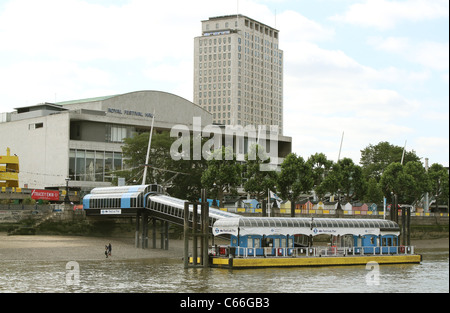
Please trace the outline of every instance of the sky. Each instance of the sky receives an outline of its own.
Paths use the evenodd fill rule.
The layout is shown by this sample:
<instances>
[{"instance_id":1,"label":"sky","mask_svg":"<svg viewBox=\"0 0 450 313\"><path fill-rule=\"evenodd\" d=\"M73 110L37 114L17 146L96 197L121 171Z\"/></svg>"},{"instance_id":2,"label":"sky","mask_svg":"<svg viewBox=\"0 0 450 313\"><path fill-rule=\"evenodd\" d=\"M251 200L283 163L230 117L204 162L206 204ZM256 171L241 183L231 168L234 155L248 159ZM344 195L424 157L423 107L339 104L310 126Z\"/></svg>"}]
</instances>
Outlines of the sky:
<instances>
[{"instance_id":1,"label":"sky","mask_svg":"<svg viewBox=\"0 0 450 313\"><path fill-rule=\"evenodd\" d=\"M279 48L284 51L284 135L292 137L292 151L306 159L314 153L323 153L332 161L349 156L358 165L362 148L384 141L414 151L423 160L449 166L449 0L166 0L0 0L0 112L12 112L16 108L46 102L55 102L118 94L141 90L160 90L193 100L193 55L194 37L201 36L201 21L216 16L239 13L279 29Z\"/></svg>"}]
</instances>

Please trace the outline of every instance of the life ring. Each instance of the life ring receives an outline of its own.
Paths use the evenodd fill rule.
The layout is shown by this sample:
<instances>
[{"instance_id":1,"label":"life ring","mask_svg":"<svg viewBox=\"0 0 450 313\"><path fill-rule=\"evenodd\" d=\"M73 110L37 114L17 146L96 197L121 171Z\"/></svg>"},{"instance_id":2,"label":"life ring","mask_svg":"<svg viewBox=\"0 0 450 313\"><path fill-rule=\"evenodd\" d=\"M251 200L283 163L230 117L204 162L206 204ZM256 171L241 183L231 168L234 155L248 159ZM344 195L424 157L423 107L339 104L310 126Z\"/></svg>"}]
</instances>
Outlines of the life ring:
<instances>
[{"instance_id":1,"label":"life ring","mask_svg":"<svg viewBox=\"0 0 450 313\"><path fill-rule=\"evenodd\" d=\"M282 256L283 254L283 249L282 248L278 248L278 256Z\"/></svg>"},{"instance_id":2,"label":"life ring","mask_svg":"<svg viewBox=\"0 0 450 313\"><path fill-rule=\"evenodd\" d=\"M399 253L405 253L405 246L399 246Z\"/></svg>"}]
</instances>

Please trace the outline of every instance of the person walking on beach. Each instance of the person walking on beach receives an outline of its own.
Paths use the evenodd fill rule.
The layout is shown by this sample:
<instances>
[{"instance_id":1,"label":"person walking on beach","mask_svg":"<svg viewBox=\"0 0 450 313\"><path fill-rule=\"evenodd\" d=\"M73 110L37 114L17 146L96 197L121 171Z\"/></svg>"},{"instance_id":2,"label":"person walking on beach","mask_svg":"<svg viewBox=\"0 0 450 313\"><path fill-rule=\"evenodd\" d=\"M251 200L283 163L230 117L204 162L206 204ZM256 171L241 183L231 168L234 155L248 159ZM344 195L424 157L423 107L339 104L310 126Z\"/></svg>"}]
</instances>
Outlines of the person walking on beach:
<instances>
[{"instance_id":1,"label":"person walking on beach","mask_svg":"<svg viewBox=\"0 0 450 313\"><path fill-rule=\"evenodd\" d=\"M105 245L105 257L108 258L108 253L109 255L108 251L109 253L109 249L108 245Z\"/></svg>"},{"instance_id":2,"label":"person walking on beach","mask_svg":"<svg viewBox=\"0 0 450 313\"><path fill-rule=\"evenodd\" d=\"M109 243L108 248L108 255L111 256L112 247L111 243Z\"/></svg>"}]
</instances>

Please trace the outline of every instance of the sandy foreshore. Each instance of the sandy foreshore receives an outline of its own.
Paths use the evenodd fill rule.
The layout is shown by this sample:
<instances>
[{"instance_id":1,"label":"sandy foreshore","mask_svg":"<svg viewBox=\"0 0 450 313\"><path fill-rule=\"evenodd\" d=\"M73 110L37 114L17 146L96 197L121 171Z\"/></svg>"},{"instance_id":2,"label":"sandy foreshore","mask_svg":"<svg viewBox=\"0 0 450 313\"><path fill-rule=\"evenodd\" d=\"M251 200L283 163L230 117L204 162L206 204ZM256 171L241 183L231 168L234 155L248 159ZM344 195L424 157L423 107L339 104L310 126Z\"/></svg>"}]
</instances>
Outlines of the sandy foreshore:
<instances>
[{"instance_id":1,"label":"sandy foreshore","mask_svg":"<svg viewBox=\"0 0 450 313\"><path fill-rule=\"evenodd\" d=\"M73 236L47 236L43 235L25 236L9 236L5 233L0 233L0 261L5 260L29 260L52 261L67 261L100 260L105 259L105 245L111 243L112 247L112 254L111 259L119 260L136 259L166 258L182 260L184 243L183 240L170 240L169 245L169 250L135 248L134 242L134 238L109 238L95 237ZM418 253L424 252L430 249L449 249L449 238L443 238L439 239L415 240L412 243ZM157 247L160 247L159 238L157 242Z\"/></svg>"},{"instance_id":2,"label":"sandy foreshore","mask_svg":"<svg viewBox=\"0 0 450 313\"><path fill-rule=\"evenodd\" d=\"M100 260L105 259L105 245L111 243L112 249L112 254L109 258L117 260L136 259L165 258L182 258L184 244L182 240L170 240L169 245L169 250L163 250L159 249L160 243L158 238L157 245L158 249L143 249L135 247L134 238L111 238L95 237L73 236L47 236L43 235L23 236L9 236L5 233L0 233L0 260L30 260L53 261L67 261L74 260L78 261L89 260Z\"/></svg>"}]
</instances>

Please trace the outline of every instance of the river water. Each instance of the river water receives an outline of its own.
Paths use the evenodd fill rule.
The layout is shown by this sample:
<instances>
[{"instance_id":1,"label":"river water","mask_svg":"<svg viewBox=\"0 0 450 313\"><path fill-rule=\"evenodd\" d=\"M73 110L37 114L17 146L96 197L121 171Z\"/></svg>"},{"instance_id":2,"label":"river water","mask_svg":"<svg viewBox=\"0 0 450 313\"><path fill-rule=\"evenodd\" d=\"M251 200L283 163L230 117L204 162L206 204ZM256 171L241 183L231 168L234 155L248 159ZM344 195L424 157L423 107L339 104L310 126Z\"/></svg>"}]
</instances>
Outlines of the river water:
<instances>
[{"instance_id":1,"label":"river water","mask_svg":"<svg viewBox=\"0 0 450 313\"><path fill-rule=\"evenodd\" d=\"M17 293L17 292L60 293L78 292L85 293L98 292L117 293L276 293L338 293L356 292L367 293L426 292L449 293L449 251L431 250L423 254L422 264L404 265L385 265L369 267L363 266L307 268L277 268L238 270L216 269L184 269L182 261L175 259L157 259L117 261L112 258L100 261L60 262L0 261L0 292Z\"/></svg>"}]
</instances>

